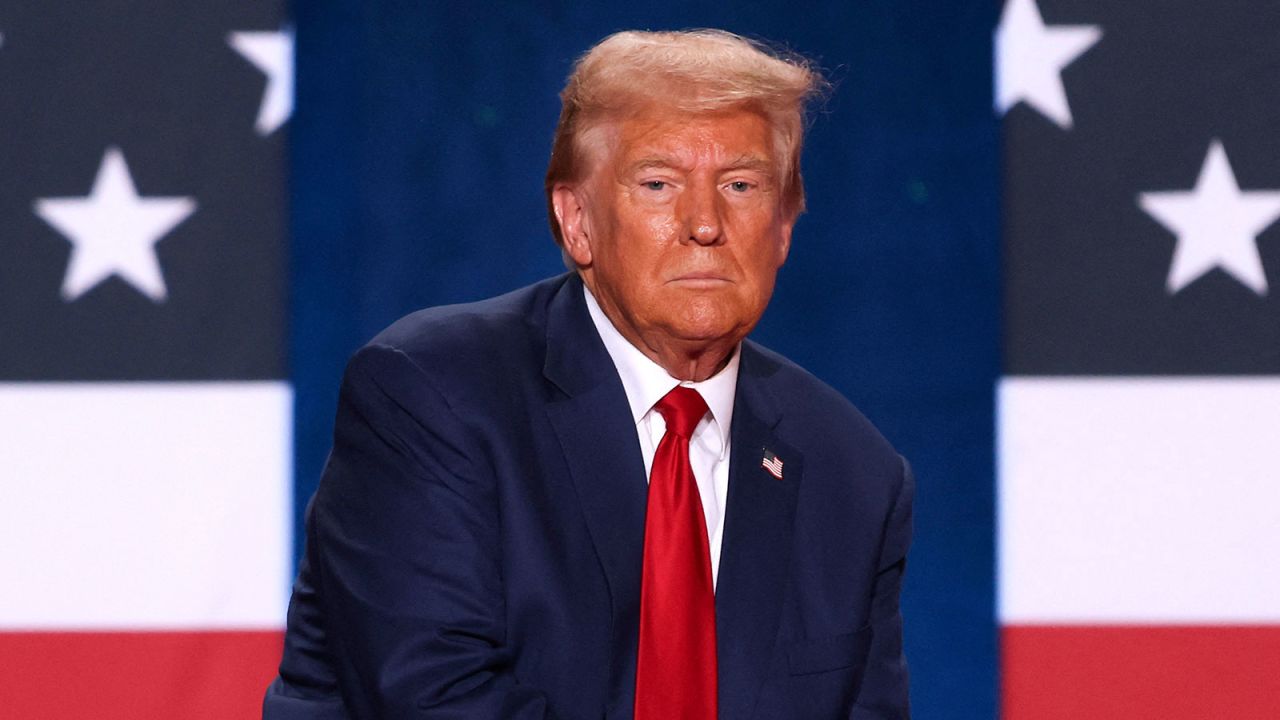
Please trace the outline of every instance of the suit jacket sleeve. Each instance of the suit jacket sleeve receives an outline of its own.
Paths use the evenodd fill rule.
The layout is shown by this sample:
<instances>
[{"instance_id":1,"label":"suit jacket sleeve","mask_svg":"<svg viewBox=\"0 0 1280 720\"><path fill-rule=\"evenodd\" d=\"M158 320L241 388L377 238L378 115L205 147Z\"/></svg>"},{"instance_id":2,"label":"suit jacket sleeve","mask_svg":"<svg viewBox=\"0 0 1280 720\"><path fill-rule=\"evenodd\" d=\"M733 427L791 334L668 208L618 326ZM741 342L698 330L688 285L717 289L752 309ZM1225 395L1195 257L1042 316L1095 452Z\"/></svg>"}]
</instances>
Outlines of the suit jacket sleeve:
<instances>
[{"instance_id":1,"label":"suit jacket sleeve","mask_svg":"<svg viewBox=\"0 0 1280 720\"><path fill-rule=\"evenodd\" d=\"M909 464L903 459L900 479L895 499L886 523L871 606L872 641L860 694L850 717L854 720L904 720L910 717L907 666L903 650L902 616L900 609L900 597L903 575L912 532L912 509L914 494L914 479Z\"/></svg>"},{"instance_id":2,"label":"suit jacket sleeve","mask_svg":"<svg viewBox=\"0 0 1280 720\"><path fill-rule=\"evenodd\" d=\"M344 379L335 426L335 444L309 512L307 557L291 602L289 634L280 677L267 694L265 718L339 718L337 695L349 718L478 718L533 720L551 717L541 692L518 683L510 670L511 649L506 647L498 517L493 475L478 435L435 386L431 376L395 347L369 346L353 357Z\"/></svg>"}]
</instances>

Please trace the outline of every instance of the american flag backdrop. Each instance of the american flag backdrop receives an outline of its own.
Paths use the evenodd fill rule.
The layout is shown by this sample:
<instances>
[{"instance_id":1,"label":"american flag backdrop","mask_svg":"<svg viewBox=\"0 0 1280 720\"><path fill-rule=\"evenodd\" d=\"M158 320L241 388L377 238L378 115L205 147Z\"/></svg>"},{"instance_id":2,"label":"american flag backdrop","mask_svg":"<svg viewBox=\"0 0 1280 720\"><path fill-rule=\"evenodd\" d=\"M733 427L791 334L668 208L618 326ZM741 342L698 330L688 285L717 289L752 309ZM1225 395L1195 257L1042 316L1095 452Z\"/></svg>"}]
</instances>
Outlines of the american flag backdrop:
<instances>
[{"instance_id":1,"label":"american flag backdrop","mask_svg":"<svg viewBox=\"0 0 1280 720\"><path fill-rule=\"evenodd\" d=\"M14 0L0 4L0 718L253 718L278 660L301 505L314 487L327 445L343 359L388 321L419 306L480 298L559 272L539 193L560 84L575 54L617 28L717 26L781 41L832 69L839 87L813 124L805 155L809 207L757 338L797 360L857 402L914 463L919 483L916 537L903 601L917 717L980 720L996 713L1013 720L1280 718L1280 166L1280 5L1262 0L1000 0L994 3L817 3L809 14L787 2L738 4L693 0L664 7L578 3L297 3L298 41L311 49L305 110L292 122L294 35L283 2L84 3ZM1002 263L1004 313L995 308Z\"/></svg>"},{"instance_id":2,"label":"american flag backdrop","mask_svg":"<svg viewBox=\"0 0 1280 720\"><path fill-rule=\"evenodd\" d=\"M996 110L1004 114L1004 377L998 393L998 601L1002 638L1002 716L1010 720L1072 718L1181 719L1280 717L1280 216L1280 4L1265 2L1006 0L995 38Z\"/></svg>"},{"instance_id":3,"label":"american flag backdrop","mask_svg":"<svg viewBox=\"0 0 1280 720\"><path fill-rule=\"evenodd\" d=\"M6 3L0 9L0 437L0 718L238 718L255 716L278 659L292 562L292 392L286 365L287 266L284 193L285 129L292 103L292 42L281 3Z\"/></svg>"}]
</instances>

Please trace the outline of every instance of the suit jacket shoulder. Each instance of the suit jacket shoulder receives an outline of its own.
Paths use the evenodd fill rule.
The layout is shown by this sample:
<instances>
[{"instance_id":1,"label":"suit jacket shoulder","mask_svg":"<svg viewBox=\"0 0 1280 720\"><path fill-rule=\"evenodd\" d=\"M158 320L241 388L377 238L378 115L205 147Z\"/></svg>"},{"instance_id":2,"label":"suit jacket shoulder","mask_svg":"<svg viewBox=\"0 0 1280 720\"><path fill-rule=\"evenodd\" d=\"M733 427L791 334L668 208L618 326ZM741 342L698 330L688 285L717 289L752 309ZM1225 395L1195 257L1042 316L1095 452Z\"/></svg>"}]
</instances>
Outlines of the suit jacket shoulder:
<instances>
[{"instance_id":1,"label":"suit jacket shoulder","mask_svg":"<svg viewBox=\"0 0 1280 720\"><path fill-rule=\"evenodd\" d=\"M898 475L901 470L901 459L892 445L860 410L838 391L789 359L757 343L747 340L743 348L744 382L760 381L765 383L781 419L779 434L791 438L808 452L834 452L844 456L856 456L859 469L877 474Z\"/></svg>"},{"instance_id":2,"label":"suit jacket shoulder","mask_svg":"<svg viewBox=\"0 0 1280 720\"><path fill-rule=\"evenodd\" d=\"M424 367L458 366L462 369L482 370L484 364L514 353L526 353L544 346L547 309L552 299L569 284L569 276L563 275L492 298L470 303L431 307L408 314L386 328L369 341L368 346L382 346L399 350Z\"/></svg>"},{"instance_id":3,"label":"suit jacket shoulder","mask_svg":"<svg viewBox=\"0 0 1280 720\"><path fill-rule=\"evenodd\" d=\"M507 407L531 391L545 386L540 359L546 356L546 337L549 308L556 299L571 290L573 276L562 275L496 297L476 302L426 308L404 316L379 333L353 356L348 369L377 365L377 361L369 358L389 351L400 355L419 371L422 379L431 384L450 406L474 413L485 407L497 409ZM482 411L476 421L484 422Z\"/></svg>"}]
</instances>

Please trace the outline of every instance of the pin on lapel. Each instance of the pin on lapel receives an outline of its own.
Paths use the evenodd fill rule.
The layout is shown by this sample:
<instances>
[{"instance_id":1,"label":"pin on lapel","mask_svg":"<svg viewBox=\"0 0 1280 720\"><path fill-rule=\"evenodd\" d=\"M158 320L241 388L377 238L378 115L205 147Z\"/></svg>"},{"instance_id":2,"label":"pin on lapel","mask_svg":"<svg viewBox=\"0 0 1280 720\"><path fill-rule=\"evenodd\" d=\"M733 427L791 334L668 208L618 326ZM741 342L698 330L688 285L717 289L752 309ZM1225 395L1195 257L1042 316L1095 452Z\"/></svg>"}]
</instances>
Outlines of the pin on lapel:
<instances>
[{"instance_id":1,"label":"pin on lapel","mask_svg":"<svg viewBox=\"0 0 1280 720\"><path fill-rule=\"evenodd\" d=\"M783 479L783 461L771 451L767 448L764 448L761 466L777 479Z\"/></svg>"}]
</instances>

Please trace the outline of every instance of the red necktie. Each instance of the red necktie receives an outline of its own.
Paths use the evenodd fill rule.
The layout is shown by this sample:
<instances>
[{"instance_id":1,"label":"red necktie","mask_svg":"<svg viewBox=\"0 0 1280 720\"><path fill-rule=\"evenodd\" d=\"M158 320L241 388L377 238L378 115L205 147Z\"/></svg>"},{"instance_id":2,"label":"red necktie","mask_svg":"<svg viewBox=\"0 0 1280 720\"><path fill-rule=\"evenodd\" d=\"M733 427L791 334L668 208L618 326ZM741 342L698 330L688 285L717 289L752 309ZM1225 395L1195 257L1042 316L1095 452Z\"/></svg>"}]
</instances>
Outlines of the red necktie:
<instances>
[{"instance_id":1,"label":"red necktie","mask_svg":"<svg viewBox=\"0 0 1280 720\"><path fill-rule=\"evenodd\" d=\"M709 408L695 389L677 386L654 406L666 421L666 431L656 450L649 482L645 531L635 711L635 720L715 720L717 715L717 669L714 595L705 518L689 458L689 440L694 429Z\"/></svg>"}]
</instances>

